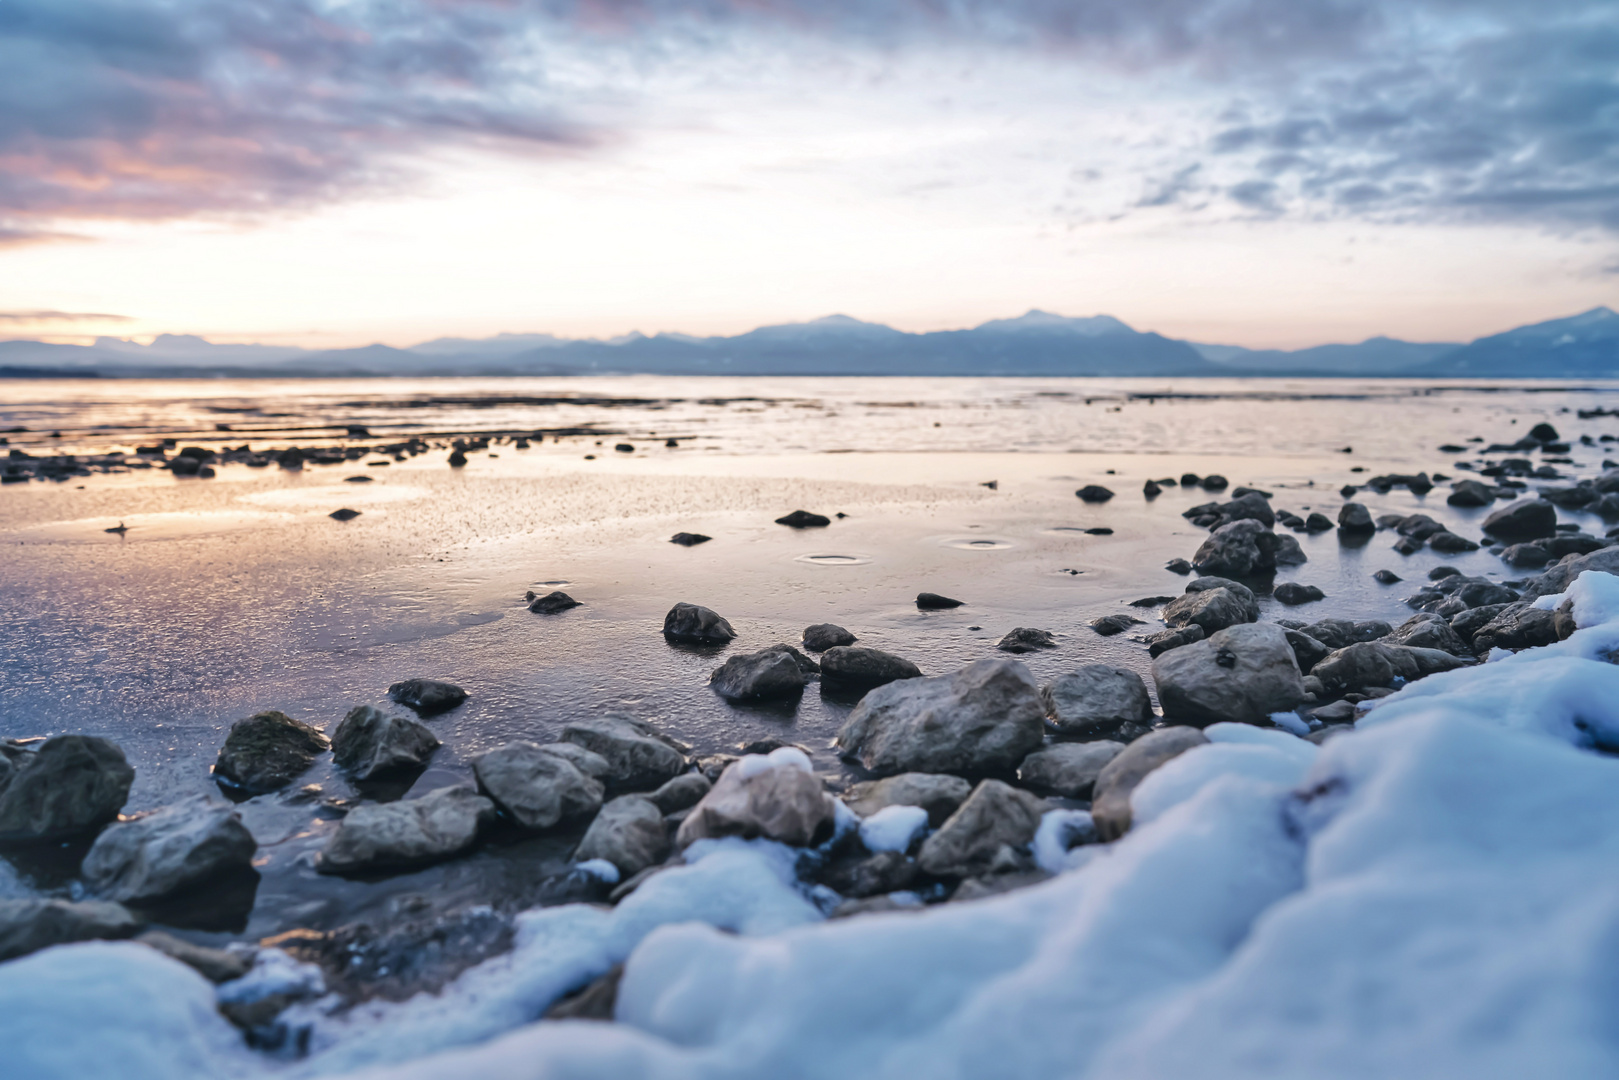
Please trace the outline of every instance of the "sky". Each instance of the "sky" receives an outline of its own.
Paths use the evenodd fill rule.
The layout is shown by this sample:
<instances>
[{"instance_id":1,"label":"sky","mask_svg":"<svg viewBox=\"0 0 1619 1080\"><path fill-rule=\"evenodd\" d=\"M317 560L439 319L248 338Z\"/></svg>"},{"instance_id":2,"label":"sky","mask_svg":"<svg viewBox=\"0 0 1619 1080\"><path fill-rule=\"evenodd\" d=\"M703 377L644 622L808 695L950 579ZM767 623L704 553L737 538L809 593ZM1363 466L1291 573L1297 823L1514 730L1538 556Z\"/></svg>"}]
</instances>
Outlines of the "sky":
<instances>
[{"instance_id":1,"label":"sky","mask_svg":"<svg viewBox=\"0 0 1619 1080\"><path fill-rule=\"evenodd\" d=\"M525 331L607 337L635 330L717 334L841 313L914 331L963 327L1037 307L1070 315L1112 314L1137 327L1191 340L1287 348L1385 335L1428 341L1462 340L1619 301L1619 4L1611 0L254 0L0 0L0 336L72 341L173 332L324 348Z\"/></svg>"}]
</instances>

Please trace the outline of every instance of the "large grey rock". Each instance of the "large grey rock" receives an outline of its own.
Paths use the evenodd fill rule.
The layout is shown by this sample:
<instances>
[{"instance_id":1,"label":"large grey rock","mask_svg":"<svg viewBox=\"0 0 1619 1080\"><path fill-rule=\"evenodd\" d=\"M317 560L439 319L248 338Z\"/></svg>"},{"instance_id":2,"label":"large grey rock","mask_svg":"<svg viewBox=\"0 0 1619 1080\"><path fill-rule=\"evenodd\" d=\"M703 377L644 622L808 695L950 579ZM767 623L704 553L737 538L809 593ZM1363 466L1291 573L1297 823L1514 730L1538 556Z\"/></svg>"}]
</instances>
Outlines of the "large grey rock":
<instances>
[{"instance_id":1,"label":"large grey rock","mask_svg":"<svg viewBox=\"0 0 1619 1080\"><path fill-rule=\"evenodd\" d=\"M481 827L495 818L495 805L469 787L453 787L435 791L421 798L380 804L363 804L350 811L315 862L317 872L335 874L411 868L451 858L472 848Z\"/></svg>"},{"instance_id":2,"label":"large grey rock","mask_svg":"<svg viewBox=\"0 0 1619 1080\"><path fill-rule=\"evenodd\" d=\"M1276 519L1275 514L1267 500L1258 491L1249 491L1226 503L1219 505L1217 509L1220 519L1219 524L1223 525L1242 520L1254 520L1268 528L1273 527Z\"/></svg>"},{"instance_id":3,"label":"large grey rock","mask_svg":"<svg viewBox=\"0 0 1619 1080\"><path fill-rule=\"evenodd\" d=\"M48 738L36 752L20 754L11 763L10 779L0 791L0 843L56 842L81 836L116 818L126 800L135 774L118 745L92 736L67 735Z\"/></svg>"},{"instance_id":4,"label":"large grey rock","mask_svg":"<svg viewBox=\"0 0 1619 1080\"><path fill-rule=\"evenodd\" d=\"M599 718L573 722L563 728L560 740L584 747L608 761L609 771L603 779L609 789L649 791L686 770L685 746L668 736L646 721L615 714Z\"/></svg>"},{"instance_id":5,"label":"large grey rock","mask_svg":"<svg viewBox=\"0 0 1619 1080\"><path fill-rule=\"evenodd\" d=\"M123 939L135 936L142 928L142 920L120 904L107 901L70 902L62 900L29 898L25 899L0 899L0 962L15 959L52 946L90 940Z\"/></svg>"},{"instance_id":6,"label":"large grey rock","mask_svg":"<svg viewBox=\"0 0 1619 1080\"><path fill-rule=\"evenodd\" d=\"M1194 568L1202 573L1241 578L1261 576L1276 570L1280 541L1276 534L1257 521L1242 520L1218 527L1199 548L1192 561Z\"/></svg>"},{"instance_id":7,"label":"large grey rock","mask_svg":"<svg viewBox=\"0 0 1619 1080\"><path fill-rule=\"evenodd\" d=\"M1021 661L993 657L971 663L952 676L903 680L885 685L866 694L850 714L836 738L844 755L857 757L867 769L880 775L911 771L974 774L1008 772L1043 742L1043 708L1038 685Z\"/></svg>"},{"instance_id":8,"label":"large grey rock","mask_svg":"<svg viewBox=\"0 0 1619 1080\"><path fill-rule=\"evenodd\" d=\"M359 706L348 713L335 731L332 740L334 762L359 781L411 772L423 768L440 741L426 725L413 718L391 715L369 706Z\"/></svg>"},{"instance_id":9,"label":"large grey rock","mask_svg":"<svg viewBox=\"0 0 1619 1080\"><path fill-rule=\"evenodd\" d=\"M1543 573L1526 581L1521 592L1524 599L1531 599L1563 592L1584 572L1588 570L1619 575L1619 547L1606 548L1584 555L1571 555L1563 558Z\"/></svg>"},{"instance_id":10,"label":"large grey rock","mask_svg":"<svg viewBox=\"0 0 1619 1080\"><path fill-rule=\"evenodd\" d=\"M972 786L966 779L943 774L908 772L878 780L854 784L842 795L845 802L859 817L866 818L889 806L916 806L928 811L930 826L937 828L971 794Z\"/></svg>"},{"instance_id":11,"label":"large grey rock","mask_svg":"<svg viewBox=\"0 0 1619 1080\"><path fill-rule=\"evenodd\" d=\"M215 776L250 792L263 793L283 788L311 765L317 755L329 748L329 740L317 729L274 710L255 714L232 725L214 766Z\"/></svg>"},{"instance_id":12,"label":"large grey rock","mask_svg":"<svg viewBox=\"0 0 1619 1080\"><path fill-rule=\"evenodd\" d=\"M1376 526L1368 509L1362 503L1348 502L1341 507L1338 516L1338 528L1343 532L1349 534L1369 534L1376 531Z\"/></svg>"},{"instance_id":13,"label":"large grey rock","mask_svg":"<svg viewBox=\"0 0 1619 1080\"><path fill-rule=\"evenodd\" d=\"M1452 484L1452 494L1446 499L1449 505L1459 507L1481 507L1491 505L1495 500L1496 496L1493 488L1477 480L1463 479Z\"/></svg>"},{"instance_id":14,"label":"large grey rock","mask_svg":"<svg viewBox=\"0 0 1619 1080\"><path fill-rule=\"evenodd\" d=\"M668 815L694 806L712 789L712 784L702 773L687 773L670 780L651 793L648 797L664 815Z\"/></svg>"},{"instance_id":15,"label":"large grey rock","mask_svg":"<svg viewBox=\"0 0 1619 1080\"><path fill-rule=\"evenodd\" d=\"M1053 728L1062 734L1082 738L1093 738L1113 733L1125 724L1150 724L1153 718L1152 705L1146 686L1139 675L1128 669L1109 665L1097 664L1084 666L1053 680L1040 689L1042 704Z\"/></svg>"},{"instance_id":16,"label":"large grey rock","mask_svg":"<svg viewBox=\"0 0 1619 1080\"><path fill-rule=\"evenodd\" d=\"M917 861L923 870L936 877L963 878L990 870L1025 848L1033 839L1045 807L1042 800L997 780L983 780L940 828L924 841Z\"/></svg>"},{"instance_id":17,"label":"large grey rock","mask_svg":"<svg viewBox=\"0 0 1619 1080\"><path fill-rule=\"evenodd\" d=\"M539 745L540 751L564 759L585 775L605 783L612 770L608 761L600 755L570 742L556 742Z\"/></svg>"},{"instance_id":18,"label":"large grey rock","mask_svg":"<svg viewBox=\"0 0 1619 1080\"><path fill-rule=\"evenodd\" d=\"M749 754L728 767L713 788L683 820L677 834L677 845L682 850L698 840L728 836L762 837L793 846L809 846L824 841L833 831L835 805L799 751L777 751L769 757ZM802 764L784 760L795 754Z\"/></svg>"},{"instance_id":19,"label":"large grey rock","mask_svg":"<svg viewBox=\"0 0 1619 1080\"><path fill-rule=\"evenodd\" d=\"M824 623L812 625L804 630L802 639L805 648L810 651L821 652L834 647L853 645L858 639L854 634L837 624Z\"/></svg>"},{"instance_id":20,"label":"large grey rock","mask_svg":"<svg viewBox=\"0 0 1619 1080\"><path fill-rule=\"evenodd\" d=\"M1417 648L1375 641L1354 644L1335 651L1315 666L1310 674L1320 679L1328 694L1337 694L1358 689L1395 686L1396 680L1409 681L1462 666L1466 663L1462 659L1437 649Z\"/></svg>"},{"instance_id":21,"label":"large grey rock","mask_svg":"<svg viewBox=\"0 0 1619 1080\"><path fill-rule=\"evenodd\" d=\"M533 830L549 829L561 822L594 815L602 805L604 792L602 782L580 770L572 761L531 742L514 741L473 758L472 768L480 790L522 827Z\"/></svg>"},{"instance_id":22,"label":"large grey rock","mask_svg":"<svg viewBox=\"0 0 1619 1080\"><path fill-rule=\"evenodd\" d=\"M1257 621L1258 614L1257 603L1248 601L1227 587L1186 593L1172 602L1164 610L1163 619L1170 628L1179 629L1189 625L1197 625L1203 629L1206 636L1234 625Z\"/></svg>"},{"instance_id":23,"label":"large grey rock","mask_svg":"<svg viewBox=\"0 0 1619 1080\"><path fill-rule=\"evenodd\" d=\"M690 643L722 643L734 639L737 635L729 622L707 607L678 602L667 614L662 633L671 640Z\"/></svg>"},{"instance_id":24,"label":"large grey rock","mask_svg":"<svg viewBox=\"0 0 1619 1080\"><path fill-rule=\"evenodd\" d=\"M1536 498L1518 500L1492 513L1485 518L1482 528L1485 533L1507 542L1527 541L1555 535L1557 518L1556 509L1552 503Z\"/></svg>"},{"instance_id":25,"label":"large grey rock","mask_svg":"<svg viewBox=\"0 0 1619 1080\"><path fill-rule=\"evenodd\" d=\"M1436 649L1459 656L1471 655L1468 646L1447 620L1436 614L1424 612L1413 616L1382 640L1386 643L1428 649Z\"/></svg>"},{"instance_id":26,"label":"large grey rock","mask_svg":"<svg viewBox=\"0 0 1619 1080\"><path fill-rule=\"evenodd\" d=\"M1325 618L1304 627L1302 632L1324 644L1331 650L1342 648L1357 642L1376 640L1392 632L1392 628L1387 623L1371 620L1359 622L1334 618Z\"/></svg>"},{"instance_id":27,"label":"large grey rock","mask_svg":"<svg viewBox=\"0 0 1619 1080\"><path fill-rule=\"evenodd\" d=\"M914 663L889 653L869 647L837 646L826 650L821 657L822 682L832 686L861 687L874 687L900 680L919 678L923 674Z\"/></svg>"},{"instance_id":28,"label":"large grey rock","mask_svg":"<svg viewBox=\"0 0 1619 1080\"><path fill-rule=\"evenodd\" d=\"M1556 624L1555 611L1535 610L1528 601L1510 604L1474 633L1473 646L1481 652L1492 648L1523 649L1551 644L1559 640Z\"/></svg>"},{"instance_id":29,"label":"large grey rock","mask_svg":"<svg viewBox=\"0 0 1619 1080\"><path fill-rule=\"evenodd\" d=\"M603 859L613 864L620 871L622 881L651 866L661 863L669 855L670 844L662 812L649 798L641 795L626 795L607 802L588 828L574 855L576 861Z\"/></svg>"},{"instance_id":30,"label":"large grey rock","mask_svg":"<svg viewBox=\"0 0 1619 1080\"><path fill-rule=\"evenodd\" d=\"M258 844L234 809L200 795L107 827L96 839L84 860L81 871L87 884L99 897L127 904L152 904L224 875L249 870Z\"/></svg>"},{"instance_id":31,"label":"large grey rock","mask_svg":"<svg viewBox=\"0 0 1619 1080\"><path fill-rule=\"evenodd\" d=\"M1282 627L1270 624L1245 624L1220 631L1203 641L1161 654L1153 663L1152 672L1165 718L1201 726L1225 720L1267 725L1270 713L1291 709L1304 700L1305 692L1298 664Z\"/></svg>"},{"instance_id":32,"label":"large grey rock","mask_svg":"<svg viewBox=\"0 0 1619 1080\"><path fill-rule=\"evenodd\" d=\"M789 646L781 645L750 654L731 656L712 673L710 681L714 690L727 700L740 701L769 699L792 696L801 692L815 668L813 662L804 658Z\"/></svg>"},{"instance_id":33,"label":"large grey rock","mask_svg":"<svg viewBox=\"0 0 1619 1080\"><path fill-rule=\"evenodd\" d=\"M390 686L388 692L390 699L411 709L423 716L432 716L452 709L464 702L468 695L464 689L454 684L438 680L422 679L411 679Z\"/></svg>"},{"instance_id":34,"label":"large grey rock","mask_svg":"<svg viewBox=\"0 0 1619 1080\"><path fill-rule=\"evenodd\" d=\"M1099 772L1125 748L1125 744L1109 741L1096 741L1082 743L1064 742L1028 755L1019 767L1018 777L1021 782L1031 787L1048 790L1069 798L1090 799Z\"/></svg>"},{"instance_id":35,"label":"large grey rock","mask_svg":"<svg viewBox=\"0 0 1619 1080\"><path fill-rule=\"evenodd\" d=\"M1104 841L1112 841L1128 832L1132 821L1130 798L1136 787L1150 772L1188 750L1211 741L1200 731L1192 727L1176 726L1157 730L1135 741L1106 765L1098 776L1093 791L1091 814L1099 836Z\"/></svg>"}]
</instances>

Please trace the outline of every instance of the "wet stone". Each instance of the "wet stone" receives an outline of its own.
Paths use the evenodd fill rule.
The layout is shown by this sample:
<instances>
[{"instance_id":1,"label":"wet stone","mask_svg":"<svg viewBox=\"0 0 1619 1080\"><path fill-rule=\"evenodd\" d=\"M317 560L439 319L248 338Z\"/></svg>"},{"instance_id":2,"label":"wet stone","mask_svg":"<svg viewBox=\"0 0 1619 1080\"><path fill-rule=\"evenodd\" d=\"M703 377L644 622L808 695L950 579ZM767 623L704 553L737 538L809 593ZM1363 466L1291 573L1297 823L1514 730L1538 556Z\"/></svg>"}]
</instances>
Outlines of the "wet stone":
<instances>
[{"instance_id":1,"label":"wet stone","mask_svg":"<svg viewBox=\"0 0 1619 1080\"><path fill-rule=\"evenodd\" d=\"M0 844L27 844L70 840L86 834L115 819L127 799L135 773L117 744L92 736L67 735L48 738L38 750L0 756L8 765L0 770Z\"/></svg>"},{"instance_id":2,"label":"wet stone","mask_svg":"<svg viewBox=\"0 0 1619 1080\"><path fill-rule=\"evenodd\" d=\"M736 637L736 632L726 620L710 609L687 603L677 603L666 615L662 633L667 638L678 642L716 644L730 641Z\"/></svg>"},{"instance_id":3,"label":"wet stone","mask_svg":"<svg viewBox=\"0 0 1619 1080\"><path fill-rule=\"evenodd\" d=\"M468 696L465 690L451 683L426 679L413 679L391 685L387 690L390 699L415 711L422 716L436 715L459 706Z\"/></svg>"},{"instance_id":4,"label":"wet stone","mask_svg":"<svg viewBox=\"0 0 1619 1080\"><path fill-rule=\"evenodd\" d=\"M1116 614L1096 618L1090 621L1089 625L1092 630L1103 636L1110 636L1123 632L1136 625L1140 625L1143 621L1128 615Z\"/></svg>"},{"instance_id":5,"label":"wet stone","mask_svg":"<svg viewBox=\"0 0 1619 1080\"><path fill-rule=\"evenodd\" d=\"M802 639L805 649L816 652L822 652L835 647L854 645L858 638L851 632L835 624L823 623L812 625L804 630Z\"/></svg>"},{"instance_id":6,"label":"wet stone","mask_svg":"<svg viewBox=\"0 0 1619 1080\"><path fill-rule=\"evenodd\" d=\"M1109 500L1115 495L1112 491L1100 485L1087 485L1076 491L1076 496L1087 503L1101 503Z\"/></svg>"},{"instance_id":7,"label":"wet stone","mask_svg":"<svg viewBox=\"0 0 1619 1080\"><path fill-rule=\"evenodd\" d=\"M801 510L797 510L793 512L775 520L775 523L797 529L825 527L830 525L830 519L822 515Z\"/></svg>"},{"instance_id":8,"label":"wet stone","mask_svg":"<svg viewBox=\"0 0 1619 1080\"><path fill-rule=\"evenodd\" d=\"M999 650L1016 654L1057 647L1051 632L1045 630L1019 627L1006 634L996 645Z\"/></svg>"},{"instance_id":9,"label":"wet stone","mask_svg":"<svg viewBox=\"0 0 1619 1080\"><path fill-rule=\"evenodd\" d=\"M319 753L329 749L329 741L319 730L276 711L265 711L233 724L214 766L214 776L249 792L262 793L277 790L285 786L309 767Z\"/></svg>"},{"instance_id":10,"label":"wet stone","mask_svg":"<svg viewBox=\"0 0 1619 1080\"><path fill-rule=\"evenodd\" d=\"M965 602L931 592L921 592L916 598L916 607L921 610L944 610L956 608L961 606Z\"/></svg>"},{"instance_id":11,"label":"wet stone","mask_svg":"<svg viewBox=\"0 0 1619 1080\"><path fill-rule=\"evenodd\" d=\"M581 605L581 603L565 592L557 590L537 598L529 605L528 610L532 612L544 614L555 614Z\"/></svg>"},{"instance_id":12,"label":"wet stone","mask_svg":"<svg viewBox=\"0 0 1619 1080\"><path fill-rule=\"evenodd\" d=\"M692 547L707 542L713 538L703 534L687 532L679 532L670 537L670 542L681 546Z\"/></svg>"}]
</instances>

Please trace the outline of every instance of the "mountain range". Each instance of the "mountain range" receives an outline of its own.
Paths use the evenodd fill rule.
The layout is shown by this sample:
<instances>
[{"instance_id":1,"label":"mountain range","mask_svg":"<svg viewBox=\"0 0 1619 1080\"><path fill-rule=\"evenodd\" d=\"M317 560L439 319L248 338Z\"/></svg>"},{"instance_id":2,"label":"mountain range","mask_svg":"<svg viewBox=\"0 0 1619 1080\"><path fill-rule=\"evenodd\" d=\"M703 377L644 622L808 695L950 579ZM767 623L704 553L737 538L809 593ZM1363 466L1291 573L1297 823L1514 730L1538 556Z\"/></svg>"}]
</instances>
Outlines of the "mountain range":
<instances>
[{"instance_id":1,"label":"mountain range","mask_svg":"<svg viewBox=\"0 0 1619 1080\"><path fill-rule=\"evenodd\" d=\"M487 339L439 338L404 349L381 344L327 351L257 344L216 344L192 335L161 335L148 344L104 336L88 346L21 340L0 341L0 376L48 375L151 376L208 375L301 376L592 374L1138 376L1399 376L1441 378L1619 377L1619 313L1601 306L1576 316L1531 325L1466 343L1415 343L1378 336L1357 344L1331 344L1289 352L1187 342L1137 330L1110 316L1071 318L1034 310L1018 318L993 320L969 329L914 334L836 314L810 322L765 326L736 336L698 337L675 333L633 334L611 339L565 339L546 334L503 334Z\"/></svg>"}]
</instances>

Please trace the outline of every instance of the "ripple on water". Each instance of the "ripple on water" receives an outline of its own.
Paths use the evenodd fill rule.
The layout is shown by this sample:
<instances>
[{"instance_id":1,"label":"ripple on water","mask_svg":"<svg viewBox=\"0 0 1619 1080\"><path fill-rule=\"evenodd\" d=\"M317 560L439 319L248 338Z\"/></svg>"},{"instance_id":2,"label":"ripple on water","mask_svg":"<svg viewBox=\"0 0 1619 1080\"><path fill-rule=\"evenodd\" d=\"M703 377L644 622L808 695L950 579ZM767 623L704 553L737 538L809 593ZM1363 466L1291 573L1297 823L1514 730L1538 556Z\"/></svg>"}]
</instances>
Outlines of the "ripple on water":
<instances>
[{"instance_id":1,"label":"ripple on water","mask_svg":"<svg viewBox=\"0 0 1619 1080\"><path fill-rule=\"evenodd\" d=\"M819 566L845 566L864 565L872 562L871 556L852 554L803 554L795 557L794 561Z\"/></svg>"},{"instance_id":2,"label":"ripple on water","mask_svg":"<svg viewBox=\"0 0 1619 1080\"><path fill-rule=\"evenodd\" d=\"M940 545L963 550L1006 550L1016 546L1012 541L997 537L949 537L939 541Z\"/></svg>"}]
</instances>

